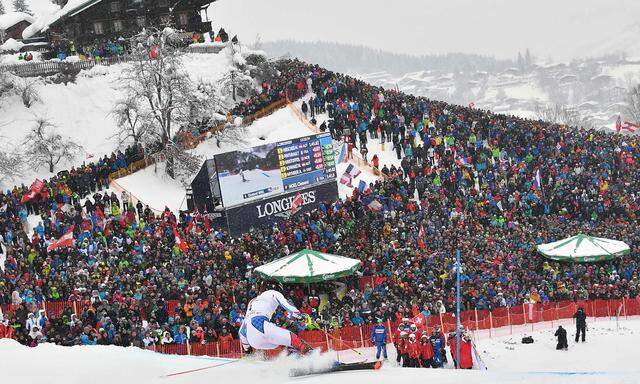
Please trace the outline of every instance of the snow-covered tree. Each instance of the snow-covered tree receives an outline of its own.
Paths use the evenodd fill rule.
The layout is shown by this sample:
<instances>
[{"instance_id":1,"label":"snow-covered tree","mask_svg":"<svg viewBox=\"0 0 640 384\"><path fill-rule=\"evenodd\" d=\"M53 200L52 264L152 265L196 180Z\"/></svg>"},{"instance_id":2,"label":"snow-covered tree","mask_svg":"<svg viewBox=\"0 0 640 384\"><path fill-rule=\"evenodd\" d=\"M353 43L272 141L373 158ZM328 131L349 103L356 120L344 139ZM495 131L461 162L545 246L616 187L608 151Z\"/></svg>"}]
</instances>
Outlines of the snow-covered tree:
<instances>
[{"instance_id":1,"label":"snow-covered tree","mask_svg":"<svg viewBox=\"0 0 640 384\"><path fill-rule=\"evenodd\" d=\"M23 175L25 165L23 157L20 153L9 147L9 145L5 145L0 148L0 184L13 180ZM3 143L7 143L6 138L0 137L0 139Z\"/></svg>"},{"instance_id":2,"label":"snow-covered tree","mask_svg":"<svg viewBox=\"0 0 640 384\"><path fill-rule=\"evenodd\" d=\"M238 97L243 98L253 96L256 92L256 85L255 81L250 75L250 66L248 65L246 60L235 45L231 45L226 47L224 52L229 56L230 61L233 65L231 68L219 81L220 90L223 96L231 97L234 102L238 100Z\"/></svg>"},{"instance_id":3,"label":"snow-covered tree","mask_svg":"<svg viewBox=\"0 0 640 384\"><path fill-rule=\"evenodd\" d=\"M15 85L15 90L20 96L24 106L29 108L39 101L40 101L39 93L36 87L38 83L38 80L26 79L20 79Z\"/></svg>"},{"instance_id":4,"label":"snow-covered tree","mask_svg":"<svg viewBox=\"0 0 640 384\"><path fill-rule=\"evenodd\" d=\"M129 71L124 71L120 81L127 100L136 100L136 114L140 119L140 124L148 129L146 133L147 139L159 147L159 150L165 150L174 140L174 136L180 128L188 123L193 97L193 85L187 73L184 69L180 56L176 51L168 47L162 47L154 45L150 50L143 49L138 53L138 58L130 67ZM167 172L170 176L174 175L172 152L167 154Z\"/></svg>"},{"instance_id":5,"label":"snow-covered tree","mask_svg":"<svg viewBox=\"0 0 640 384\"><path fill-rule=\"evenodd\" d=\"M145 114L146 112L141 104L141 100L131 97L125 97L116 101L116 104L112 110L111 114L116 122L117 129L112 137L117 139L119 146L125 147L132 143L137 146L147 139L153 128L150 119Z\"/></svg>"},{"instance_id":6,"label":"snow-covered tree","mask_svg":"<svg viewBox=\"0 0 640 384\"><path fill-rule=\"evenodd\" d=\"M626 103L624 112L627 120L630 120L634 123L640 123L640 84L638 84L629 90L626 99Z\"/></svg>"},{"instance_id":7,"label":"snow-covered tree","mask_svg":"<svg viewBox=\"0 0 640 384\"><path fill-rule=\"evenodd\" d=\"M26 13L30 15L33 15L33 13L29 7L25 0L13 0L13 9L17 12L21 12Z\"/></svg>"},{"instance_id":8,"label":"snow-covered tree","mask_svg":"<svg viewBox=\"0 0 640 384\"><path fill-rule=\"evenodd\" d=\"M231 97L233 101L237 101L238 97L243 98L251 97L256 94L256 86L253 78L248 73L237 68L231 68L219 81L222 94Z\"/></svg>"},{"instance_id":9,"label":"snow-covered tree","mask_svg":"<svg viewBox=\"0 0 640 384\"><path fill-rule=\"evenodd\" d=\"M594 124L592 120L577 110L564 105L557 104L545 105L538 104L535 108L535 114L538 119L577 128L592 129L594 128Z\"/></svg>"},{"instance_id":10,"label":"snow-covered tree","mask_svg":"<svg viewBox=\"0 0 640 384\"><path fill-rule=\"evenodd\" d=\"M54 172L55 167L62 159L70 161L74 159L82 150L82 146L69 137L61 135L53 124L43 117L36 119L35 124L31 130L26 136L23 143L25 148L24 154L27 161L31 163L34 168L38 168L44 164L48 166L49 172Z\"/></svg>"},{"instance_id":11,"label":"snow-covered tree","mask_svg":"<svg viewBox=\"0 0 640 384\"><path fill-rule=\"evenodd\" d=\"M0 1L0 15L5 14L6 12L3 4L1 0Z\"/></svg>"}]
</instances>

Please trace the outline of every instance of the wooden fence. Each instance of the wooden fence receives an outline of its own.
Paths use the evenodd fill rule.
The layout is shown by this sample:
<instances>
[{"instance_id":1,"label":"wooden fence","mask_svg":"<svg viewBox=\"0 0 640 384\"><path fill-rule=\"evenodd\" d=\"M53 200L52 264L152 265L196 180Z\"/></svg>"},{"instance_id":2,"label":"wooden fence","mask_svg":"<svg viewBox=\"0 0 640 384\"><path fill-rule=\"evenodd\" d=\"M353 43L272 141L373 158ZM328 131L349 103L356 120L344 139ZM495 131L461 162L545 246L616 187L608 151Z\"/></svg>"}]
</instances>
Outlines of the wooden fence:
<instances>
[{"instance_id":1,"label":"wooden fence","mask_svg":"<svg viewBox=\"0 0 640 384\"><path fill-rule=\"evenodd\" d=\"M120 63L135 61L135 57L131 55L116 56L101 58L97 60L93 59L75 62L59 61L28 62L6 65L0 65L0 72L5 71L10 72L19 77L27 77L48 76L67 71L73 72L92 68L97 65L103 65L107 66ZM184 48L184 52L191 53L216 54L220 52L225 46L218 46L189 46Z\"/></svg>"},{"instance_id":2,"label":"wooden fence","mask_svg":"<svg viewBox=\"0 0 640 384\"><path fill-rule=\"evenodd\" d=\"M4 65L0 65L0 72L5 71L10 72L19 77L28 77L47 76L65 72L73 72L91 68L97 65L103 65L107 66L120 63L133 61L136 59L128 54L123 56L116 56L95 60L95 59L73 62L59 61L27 62L18 64Z\"/></svg>"}]
</instances>

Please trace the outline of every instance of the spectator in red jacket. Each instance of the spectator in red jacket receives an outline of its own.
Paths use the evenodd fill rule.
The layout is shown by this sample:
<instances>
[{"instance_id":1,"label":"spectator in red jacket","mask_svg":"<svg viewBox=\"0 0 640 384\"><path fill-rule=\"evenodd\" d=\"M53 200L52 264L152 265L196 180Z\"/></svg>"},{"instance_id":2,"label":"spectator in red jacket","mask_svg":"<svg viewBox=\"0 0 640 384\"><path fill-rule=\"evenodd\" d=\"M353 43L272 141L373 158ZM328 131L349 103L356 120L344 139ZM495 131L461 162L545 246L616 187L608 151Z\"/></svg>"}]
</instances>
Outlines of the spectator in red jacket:
<instances>
[{"instance_id":1,"label":"spectator in red jacket","mask_svg":"<svg viewBox=\"0 0 640 384\"><path fill-rule=\"evenodd\" d=\"M420 341L420 363L421 367L426 368L430 368L432 360L434 354L432 345L425 330L422 334Z\"/></svg>"},{"instance_id":2,"label":"spectator in red jacket","mask_svg":"<svg viewBox=\"0 0 640 384\"><path fill-rule=\"evenodd\" d=\"M411 333L408 338L408 342L406 346L407 351L406 352L408 356L408 362L407 367L419 367L420 352L420 344L416 340L416 333Z\"/></svg>"}]
</instances>

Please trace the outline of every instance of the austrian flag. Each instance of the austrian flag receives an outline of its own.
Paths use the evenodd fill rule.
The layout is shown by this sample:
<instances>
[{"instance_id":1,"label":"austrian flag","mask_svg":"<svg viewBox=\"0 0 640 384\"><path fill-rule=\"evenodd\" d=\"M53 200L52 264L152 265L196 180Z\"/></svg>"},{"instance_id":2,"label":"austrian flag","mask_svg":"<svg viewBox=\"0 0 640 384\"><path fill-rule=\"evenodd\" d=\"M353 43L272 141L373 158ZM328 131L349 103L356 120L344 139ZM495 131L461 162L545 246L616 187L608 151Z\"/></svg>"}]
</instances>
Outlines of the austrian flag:
<instances>
[{"instance_id":1,"label":"austrian flag","mask_svg":"<svg viewBox=\"0 0 640 384\"><path fill-rule=\"evenodd\" d=\"M293 215L299 210L303 203L303 201L302 197L300 193L298 193L293 200L291 206L291 214Z\"/></svg>"},{"instance_id":2,"label":"austrian flag","mask_svg":"<svg viewBox=\"0 0 640 384\"><path fill-rule=\"evenodd\" d=\"M72 246L74 241L73 234L74 226L72 225L64 235L57 240L53 242L47 247L47 251L50 252L56 249L61 248L68 247Z\"/></svg>"}]
</instances>

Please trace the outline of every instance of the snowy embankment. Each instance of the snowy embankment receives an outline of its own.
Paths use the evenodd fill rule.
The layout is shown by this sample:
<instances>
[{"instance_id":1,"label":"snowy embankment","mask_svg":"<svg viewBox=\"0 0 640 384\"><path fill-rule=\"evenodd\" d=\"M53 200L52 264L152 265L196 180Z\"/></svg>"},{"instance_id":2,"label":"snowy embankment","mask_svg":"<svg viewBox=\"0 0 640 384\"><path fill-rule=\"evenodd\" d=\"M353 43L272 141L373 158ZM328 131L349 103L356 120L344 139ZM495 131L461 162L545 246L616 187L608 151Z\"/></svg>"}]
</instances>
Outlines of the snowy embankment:
<instances>
[{"instance_id":1,"label":"snowy embankment","mask_svg":"<svg viewBox=\"0 0 640 384\"><path fill-rule=\"evenodd\" d=\"M56 171L81 165L85 161L92 161L99 157L111 154L118 146L118 140L114 135L117 130L116 122L110 113L118 99L124 96L118 84L118 80L123 72L127 70L129 63L110 66L97 66L89 70L82 70L74 83L56 84L33 78L17 79L21 83L33 83L40 100L29 108L25 107L19 96L14 95L3 101L0 111L0 136L4 146L20 149L25 136L33 126L36 119L42 117L46 118L55 126L57 131L64 136L70 137L83 146L83 153L70 162L62 162L56 167ZM230 56L222 52L218 54L186 54L183 59L185 69L193 80L217 81L227 73L231 65ZM21 183L30 184L36 177L47 178L51 176L45 166L38 169L28 169L20 179L8 182L0 187L8 188Z\"/></svg>"},{"instance_id":2,"label":"snowy embankment","mask_svg":"<svg viewBox=\"0 0 640 384\"><path fill-rule=\"evenodd\" d=\"M109 346L87 346L63 347L47 344L32 348L22 346L12 340L0 339L0 360L2 364L2 377L8 382L35 383L44 380L69 384L90 382L94 384L111 383L187 383L191 384L219 382L247 383L251 382L270 383L324 383L348 382L352 384L377 382L400 383L426 382L479 384L484 383L518 383L527 381L533 383L640 383L640 369L637 365L636 347L640 339L640 319L620 320L619 330L613 320L590 322L586 343L575 343L571 340L573 328L568 323L569 351L556 351L552 327L529 333L536 341L532 344L520 344L523 333L476 341L477 348L488 367L486 371L472 370L466 371L402 368L395 366L395 352L389 344L390 360L378 371L357 371L289 378L288 373L291 368L307 365L310 358L315 366L329 364L336 356L335 351L299 361L291 357L281 357L274 361L264 362L252 357L236 361L217 358L163 355L138 349ZM339 358L344 361L355 361L355 352L342 351ZM372 358L375 351L370 348L361 350L368 358ZM509 332L508 327L497 331Z\"/></svg>"}]
</instances>

